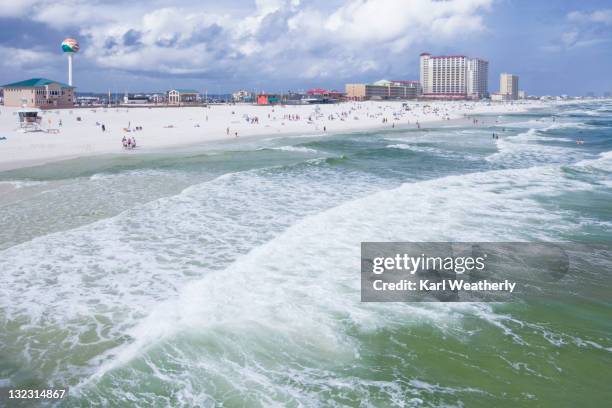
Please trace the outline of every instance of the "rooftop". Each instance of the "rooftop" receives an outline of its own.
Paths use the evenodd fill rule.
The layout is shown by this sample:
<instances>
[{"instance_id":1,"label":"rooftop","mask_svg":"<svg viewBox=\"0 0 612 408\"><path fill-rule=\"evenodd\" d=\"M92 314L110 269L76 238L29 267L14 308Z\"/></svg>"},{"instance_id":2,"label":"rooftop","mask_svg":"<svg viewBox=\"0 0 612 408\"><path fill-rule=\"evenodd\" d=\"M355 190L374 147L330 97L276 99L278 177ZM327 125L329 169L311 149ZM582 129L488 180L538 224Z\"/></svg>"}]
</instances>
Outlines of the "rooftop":
<instances>
[{"instance_id":1,"label":"rooftop","mask_svg":"<svg viewBox=\"0 0 612 408\"><path fill-rule=\"evenodd\" d=\"M420 82L417 80L391 80L391 82L395 83L404 84L408 84L410 85L417 84Z\"/></svg>"},{"instance_id":2,"label":"rooftop","mask_svg":"<svg viewBox=\"0 0 612 408\"><path fill-rule=\"evenodd\" d=\"M315 88L307 91L305 92L309 95L319 95L334 94L338 94L339 92L335 90L330 90L319 88Z\"/></svg>"},{"instance_id":3,"label":"rooftop","mask_svg":"<svg viewBox=\"0 0 612 408\"><path fill-rule=\"evenodd\" d=\"M434 56L430 57L433 59L437 59L454 58L468 58L464 55L449 55L445 56Z\"/></svg>"},{"instance_id":4,"label":"rooftop","mask_svg":"<svg viewBox=\"0 0 612 408\"><path fill-rule=\"evenodd\" d=\"M375 82L371 85L382 86L388 86L392 84L391 81L385 79L381 79L381 80Z\"/></svg>"},{"instance_id":5,"label":"rooftop","mask_svg":"<svg viewBox=\"0 0 612 408\"><path fill-rule=\"evenodd\" d=\"M193 89L177 88L176 89L172 89L170 90L176 91L180 93L191 94L197 94L200 92L198 91Z\"/></svg>"},{"instance_id":6,"label":"rooftop","mask_svg":"<svg viewBox=\"0 0 612 408\"><path fill-rule=\"evenodd\" d=\"M380 80L375 82L371 85L378 86L412 86L416 85L420 82L418 81L402 80L390 80L382 79Z\"/></svg>"},{"instance_id":7,"label":"rooftop","mask_svg":"<svg viewBox=\"0 0 612 408\"><path fill-rule=\"evenodd\" d=\"M63 87L70 88L74 88L74 87L64 83L44 78L32 78L14 83L7 84L0 86L3 88L9 88L7 87L16 88L21 88L40 87L52 84L57 84Z\"/></svg>"}]
</instances>

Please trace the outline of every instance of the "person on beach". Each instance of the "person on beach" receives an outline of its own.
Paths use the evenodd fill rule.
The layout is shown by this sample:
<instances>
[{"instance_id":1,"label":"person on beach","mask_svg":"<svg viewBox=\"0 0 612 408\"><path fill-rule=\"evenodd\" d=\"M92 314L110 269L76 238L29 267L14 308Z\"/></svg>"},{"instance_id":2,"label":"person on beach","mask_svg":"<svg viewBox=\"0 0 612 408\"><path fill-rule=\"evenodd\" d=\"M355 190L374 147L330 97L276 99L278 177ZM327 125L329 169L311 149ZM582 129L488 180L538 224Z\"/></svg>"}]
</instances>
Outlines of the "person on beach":
<instances>
[{"instance_id":1,"label":"person on beach","mask_svg":"<svg viewBox=\"0 0 612 408\"><path fill-rule=\"evenodd\" d=\"M101 125L102 132L105 132L106 129L104 124Z\"/></svg>"},{"instance_id":2,"label":"person on beach","mask_svg":"<svg viewBox=\"0 0 612 408\"><path fill-rule=\"evenodd\" d=\"M228 126L226 130L226 135L229 136L230 130Z\"/></svg>"}]
</instances>

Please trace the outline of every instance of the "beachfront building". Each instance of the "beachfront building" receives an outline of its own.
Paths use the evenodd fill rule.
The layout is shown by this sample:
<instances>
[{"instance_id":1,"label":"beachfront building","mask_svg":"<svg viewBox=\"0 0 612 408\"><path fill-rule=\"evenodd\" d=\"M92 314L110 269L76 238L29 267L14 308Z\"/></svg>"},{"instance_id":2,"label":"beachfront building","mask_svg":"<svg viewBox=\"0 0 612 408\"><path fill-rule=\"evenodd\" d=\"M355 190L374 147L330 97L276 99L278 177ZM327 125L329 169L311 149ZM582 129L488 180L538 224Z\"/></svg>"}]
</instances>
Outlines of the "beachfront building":
<instances>
[{"instance_id":1,"label":"beachfront building","mask_svg":"<svg viewBox=\"0 0 612 408\"><path fill-rule=\"evenodd\" d=\"M440 56L433 56L427 52L420 54L420 82L422 87L423 97L427 98L448 99L465 99L469 98L478 99L488 96L488 61L478 58L472 58L462 55Z\"/></svg>"},{"instance_id":2,"label":"beachfront building","mask_svg":"<svg viewBox=\"0 0 612 408\"><path fill-rule=\"evenodd\" d=\"M4 94L4 105L16 107L55 108L70 107L74 106L74 97L75 99L74 87L60 82L51 80L44 78L32 78L23 81L7 84L2 86Z\"/></svg>"},{"instance_id":3,"label":"beachfront building","mask_svg":"<svg viewBox=\"0 0 612 408\"><path fill-rule=\"evenodd\" d=\"M253 94L250 92L246 90L240 90L238 91L233 93L232 96L232 100L235 102L252 102L253 100Z\"/></svg>"},{"instance_id":4,"label":"beachfront building","mask_svg":"<svg viewBox=\"0 0 612 408\"><path fill-rule=\"evenodd\" d=\"M133 95L125 94L123 100L123 104L128 105L139 105L148 104L149 102L149 97L145 95L140 94L138 95Z\"/></svg>"},{"instance_id":5,"label":"beachfront building","mask_svg":"<svg viewBox=\"0 0 612 408\"><path fill-rule=\"evenodd\" d=\"M381 80L371 84L346 84L345 89L347 99L353 100L408 99L414 99L418 97L421 91L421 87L418 81L413 81L395 80L391 81L387 80Z\"/></svg>"},{"instance_id":6,"label":"beachfront building","mask_svg":"<svg viewBox=\"0 0 612 408\"><path fill-rule=\"evenodd\" d=\"M509 100L518 100L518 76L516 75L506 73L502 73L500 76L500 89L499 93L507 96L506 99Z\"/></svg>"},{"instance_id":7,"label":"beachfront building","mask_svg":"<svg viewBox=\"0 0 612 408\"><path fill-rule=\"evenodd\" d=\"M494 93L490 95L491 100L493 101L500 102L504 102L512 100L510 95L506 94L498 93Z\"/></svg>"},{"instance_id":8,"label":"beachfront building","mask_svg":"<svg viewBox=\"0 0 612 408\"><path fill-rule=\"evenodd\" d=\"M272 105L281 103L281 98L279 95L273 94L259 94L257 97L257 105Z\"/></svg>"},{"instance_id":9,"label":"beachfront building","mask_svg":"<svg viewBox=\"0 0 612 408\"><path fill-rule=\"evenodd\" d=\"M102 101L100 97L98 96L77 96L76 99L76 104L80 106L92 106L101 105Z\"/></svg>"},{"instance_id":10,"label":"beachfront building","mask_svg":"<svg viewBox=\"0 0 612 408\"><path fill-rule=\"evenodd\" d=\"M341 92L334 90L330 90L319 88L314 88L306 91L306 96L300 95L301 101L311 104L320 104L335 103L341 100L344 96Z\"/></svg>"},{"instance_id":11,"label":"beachfront building","mask_svg":"<svg viewBox=\"0 0 612 408\"><path fill-rule=\"evenodd\" d=\"M314 88L306 91L306 94L308 97L323 98L341 99L344 95L340 92L335 90L330 90L319 88Z\"/></svg>"},{"instance_id":12,"label":"beachfront building","mask_svg":"<svg viewBox=\"0 0 612 408\"><path fill-rule=\"evenodd\" d=\"M471 99L480 99L489 97L488 88L488 61L478 58L469 58L467 62L467 97Z\"/></svg>"},{"instance_id":13,"label":"beachfront building","mask_svg":"<svg viewBox=\"0 0 612 408\"><path fill-rule=\"evenodd\" d=\"M150 98L150 102L156 104L161 104L166 102L166 95L160 94L152 94Z\"/></svg>"},{"instance_id":14,"label":"beachfront building","mask_svg":"<svg viewBox=\"0 0 612 408\"><path fill-rule=\"evenodd\" d=\"M199 99L199 93L197 90L189 89L175 89L167 91L167 102L171 105L196 104Z\"/></svg>"}]
</instances>

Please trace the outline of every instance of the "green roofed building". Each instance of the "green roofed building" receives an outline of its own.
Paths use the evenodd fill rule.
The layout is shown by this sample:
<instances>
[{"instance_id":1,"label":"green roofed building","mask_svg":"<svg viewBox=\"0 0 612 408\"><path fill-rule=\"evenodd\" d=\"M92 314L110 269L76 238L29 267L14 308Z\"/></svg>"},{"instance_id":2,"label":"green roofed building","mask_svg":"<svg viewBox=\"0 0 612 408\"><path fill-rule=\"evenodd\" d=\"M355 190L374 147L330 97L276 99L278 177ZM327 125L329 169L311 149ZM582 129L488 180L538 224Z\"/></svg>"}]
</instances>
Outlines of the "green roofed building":
<instances>
[{"instance_id":1,"label":"green roofed building","mask_svg":"<svg viewBox=\"0 0 612 408\"><path fill-rule=\"evenodd\" d=\"M4 106L20 107L55 108L70 107L74 106L74 87L61 82L51 80L44 78L33 78L0 86L4 93Z\"/></svg>"}]
</instances>

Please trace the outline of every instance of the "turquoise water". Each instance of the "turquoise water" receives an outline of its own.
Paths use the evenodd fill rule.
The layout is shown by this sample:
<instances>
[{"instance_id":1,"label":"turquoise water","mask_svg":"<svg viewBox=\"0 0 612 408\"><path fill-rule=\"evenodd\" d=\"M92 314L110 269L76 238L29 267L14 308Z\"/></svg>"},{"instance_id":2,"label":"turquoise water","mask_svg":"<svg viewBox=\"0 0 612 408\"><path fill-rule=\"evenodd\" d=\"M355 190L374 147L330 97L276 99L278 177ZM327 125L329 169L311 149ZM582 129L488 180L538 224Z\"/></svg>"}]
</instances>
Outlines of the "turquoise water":
<instances>
[{"instance_id":1,"label":"turquoise water","mask_svg":"<svg viewBox=\"0 0 612 408\"><path fill-rule=\"evenodd\" d=\"M542 109L525 114L482 117L483 125L399 129L304 137L256 139L154 153L104 156L0 173L0 387L70 386L70 397L58 406L288 406L608 406L612 353L612 306L609 302L609 254L594 259L598 272L566 277L562 292L546 293L537 301L496 304L366 304L360 302L360 241L562 241L612 244L612 102L599 101Z\"/></svg>"}]
</instances>

